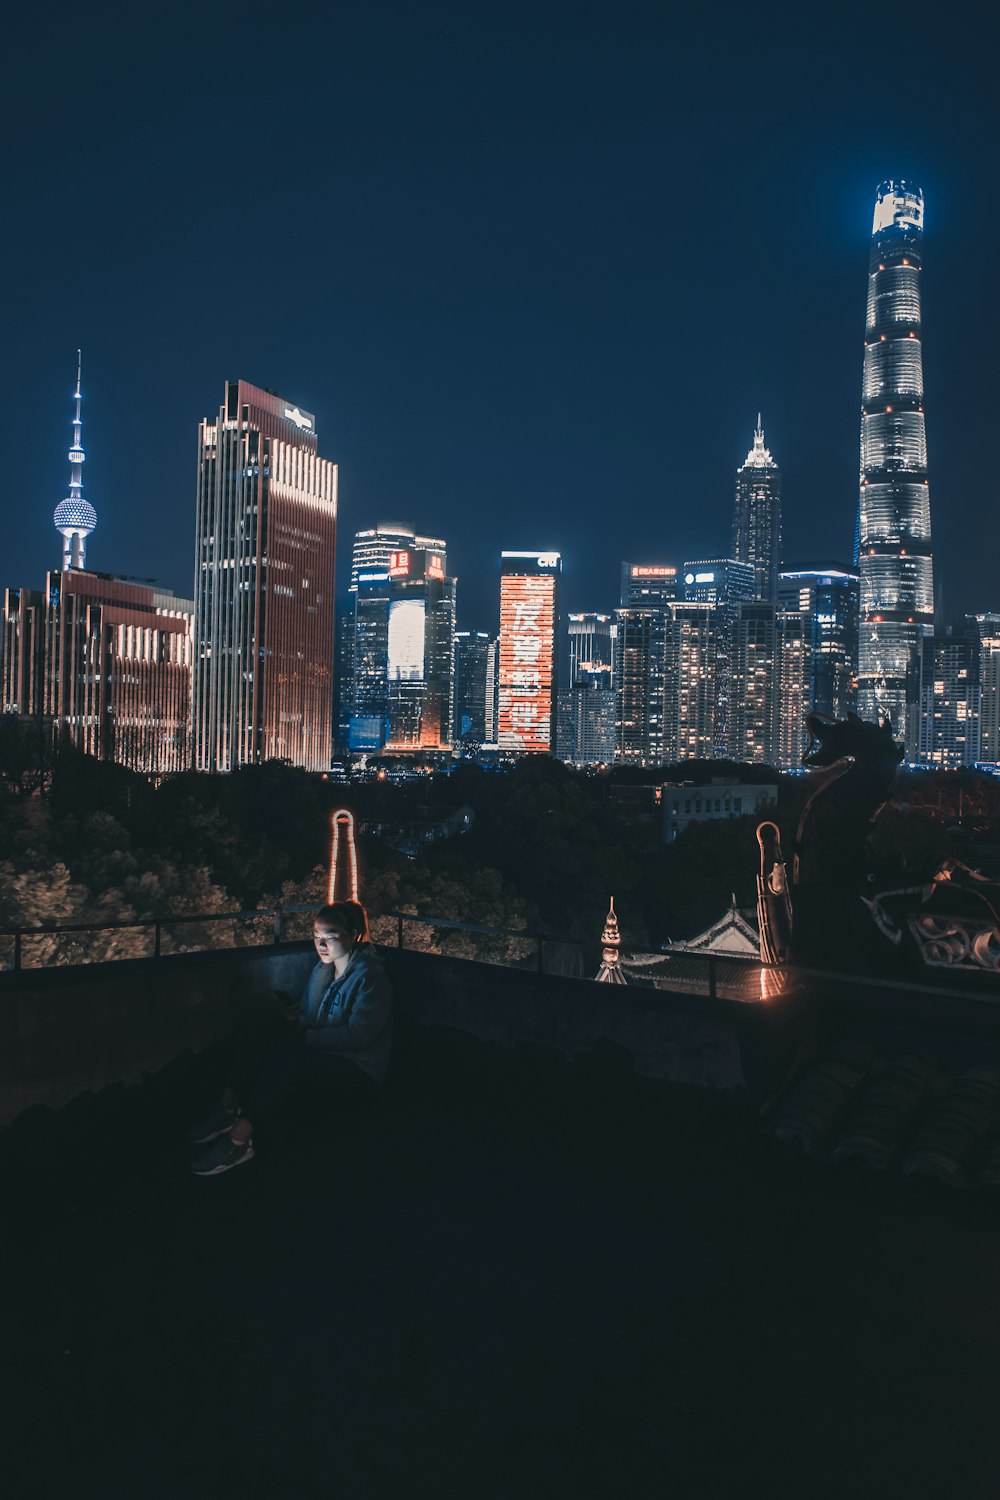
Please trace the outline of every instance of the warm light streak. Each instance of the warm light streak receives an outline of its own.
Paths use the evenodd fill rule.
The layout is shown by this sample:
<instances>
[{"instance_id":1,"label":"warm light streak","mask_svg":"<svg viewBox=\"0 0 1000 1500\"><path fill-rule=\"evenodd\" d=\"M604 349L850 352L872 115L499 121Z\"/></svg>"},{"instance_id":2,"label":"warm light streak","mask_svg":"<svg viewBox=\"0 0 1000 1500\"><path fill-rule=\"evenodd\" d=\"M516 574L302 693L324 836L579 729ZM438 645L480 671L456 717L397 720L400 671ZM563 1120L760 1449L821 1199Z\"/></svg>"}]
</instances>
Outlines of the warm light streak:
<instances>
[{"instance_id":1,"label":"warm light streak","mask_svg":"<svg viewBox=\"0 0 1000 1500\"><path fill-rule=\"evenodd\" d=\"M349 810L341 808L331 813L331 836L327 904L348 899L358 901L358 870L356 849L354 816Z\"/></svg>"}]
</instances>

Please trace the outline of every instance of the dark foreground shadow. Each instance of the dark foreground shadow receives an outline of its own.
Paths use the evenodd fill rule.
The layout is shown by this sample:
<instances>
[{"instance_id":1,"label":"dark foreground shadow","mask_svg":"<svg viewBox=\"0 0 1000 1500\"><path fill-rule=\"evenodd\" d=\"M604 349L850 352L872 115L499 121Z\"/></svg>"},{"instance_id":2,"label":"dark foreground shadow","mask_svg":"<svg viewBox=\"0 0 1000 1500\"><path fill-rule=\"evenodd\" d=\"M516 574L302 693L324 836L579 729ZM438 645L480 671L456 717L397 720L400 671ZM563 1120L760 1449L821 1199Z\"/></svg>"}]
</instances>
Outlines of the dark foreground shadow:
<instances>
[{"instance_id":1,"label":"dark foreground shadow","mask_svg":"<svg viewBox=\"0 0 1000 1500\"><path fill-rule=\"evenodd\" d=\"M0 1493L11 1498L305 1496L629 1497L741 1497L994 1496L1000 1387L1000 1226L990 1206L783 1161L742 1097L642 1079L612 1046L566 1061L552 1051L519 1046L511 1051L404 1019L394 1074L377 1109L357 1117L315 1116L248 1166L216 1180L191 1179L179 1136L213 1089L212 1057L183 1059L137 1088L110 1090L56 1115L33 1110L0 1140L6 1437Z\"/></svg>"}]
</instances>

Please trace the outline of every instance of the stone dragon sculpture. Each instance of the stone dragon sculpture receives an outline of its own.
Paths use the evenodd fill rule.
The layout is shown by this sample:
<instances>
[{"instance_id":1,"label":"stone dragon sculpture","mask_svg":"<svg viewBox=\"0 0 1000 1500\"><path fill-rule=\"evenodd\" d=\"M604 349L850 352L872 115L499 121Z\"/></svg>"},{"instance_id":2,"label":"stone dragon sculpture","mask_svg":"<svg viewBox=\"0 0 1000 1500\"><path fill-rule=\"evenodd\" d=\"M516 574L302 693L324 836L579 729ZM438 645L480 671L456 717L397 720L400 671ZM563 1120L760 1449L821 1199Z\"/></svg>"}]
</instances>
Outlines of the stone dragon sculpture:
<instances>
[{"instance_id":1,"label":"stone dragon sculpture","mask_svg":"<svg viewBox=\"0 0 1000 1500\"><path fill-rule=\"evenodd\" d=\"M811 740L802 765L826 774L807 800L799 821L790 879L775 823L762 823L757 831L760 854L758 894L762 960L776 964L788 963L880 973L943 967L956 972L1000 975L1000 886L954 859L935 860L930 869L913 871L873 849L872 834L877 817L892 793L904 749L893 740L889 726L868 723L851 714L843 721L810 714L806 718Z\"/></svg>"}]
</instances>

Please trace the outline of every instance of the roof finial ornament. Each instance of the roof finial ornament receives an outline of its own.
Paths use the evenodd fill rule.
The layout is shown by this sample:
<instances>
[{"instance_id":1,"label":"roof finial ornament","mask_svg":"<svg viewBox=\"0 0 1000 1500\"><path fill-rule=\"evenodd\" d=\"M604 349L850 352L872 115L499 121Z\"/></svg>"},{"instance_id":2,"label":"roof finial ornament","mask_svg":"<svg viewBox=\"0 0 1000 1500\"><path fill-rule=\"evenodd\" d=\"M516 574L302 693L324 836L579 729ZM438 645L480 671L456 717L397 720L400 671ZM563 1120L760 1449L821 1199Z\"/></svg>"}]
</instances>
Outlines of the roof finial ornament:
<instances>
[{"instance_id":1,"label":"roof finial ornament","mask_svg":"<svg viewBox=\"0 0 1000 1500\"><path fill-rule=\"evenodd\" d=\"M595 978L599 982L625 984L626 980L621 967L620 952L620 938L617 918L614 908L614 901L612 896L602 935L602 962Z\"/></svg>"}]
</instances>

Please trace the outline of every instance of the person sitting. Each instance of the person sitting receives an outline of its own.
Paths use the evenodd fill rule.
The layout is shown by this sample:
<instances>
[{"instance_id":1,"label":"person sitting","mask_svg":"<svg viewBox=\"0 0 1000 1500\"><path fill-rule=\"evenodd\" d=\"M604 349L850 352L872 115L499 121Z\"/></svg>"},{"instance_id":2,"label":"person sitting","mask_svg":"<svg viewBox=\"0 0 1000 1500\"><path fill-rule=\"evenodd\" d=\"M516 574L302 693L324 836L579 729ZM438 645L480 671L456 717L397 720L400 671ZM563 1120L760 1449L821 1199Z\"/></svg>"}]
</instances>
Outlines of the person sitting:
<instances>
[{"instance_id":1,"label":"person sitting","mask_svg":"<svg viewBox=\"0 0 1000 1500\"><path fill-rule=\"evenodd\" d=\"M393 1031L391 987L378 953L370 942L367 915L359 901L343 901L320 908L313 921L313 940L318 958L299 1003L287 1011L284 1021L272 1017L262 1033L242 1038L242 1058L232 1064L237 1085L229 1084L211 1114L187 1133L188 1144L209 1146L191 1165L192 1172L201 1176L218 1175L253 1159L256 1124L269 1133L283 1107L304 1088L316 1086L338 1107L351 1108L375 1096L385 1077L391 1052ZM295 1027L290 1036L287 1022Z\"/></svg>"}]
</instances>

